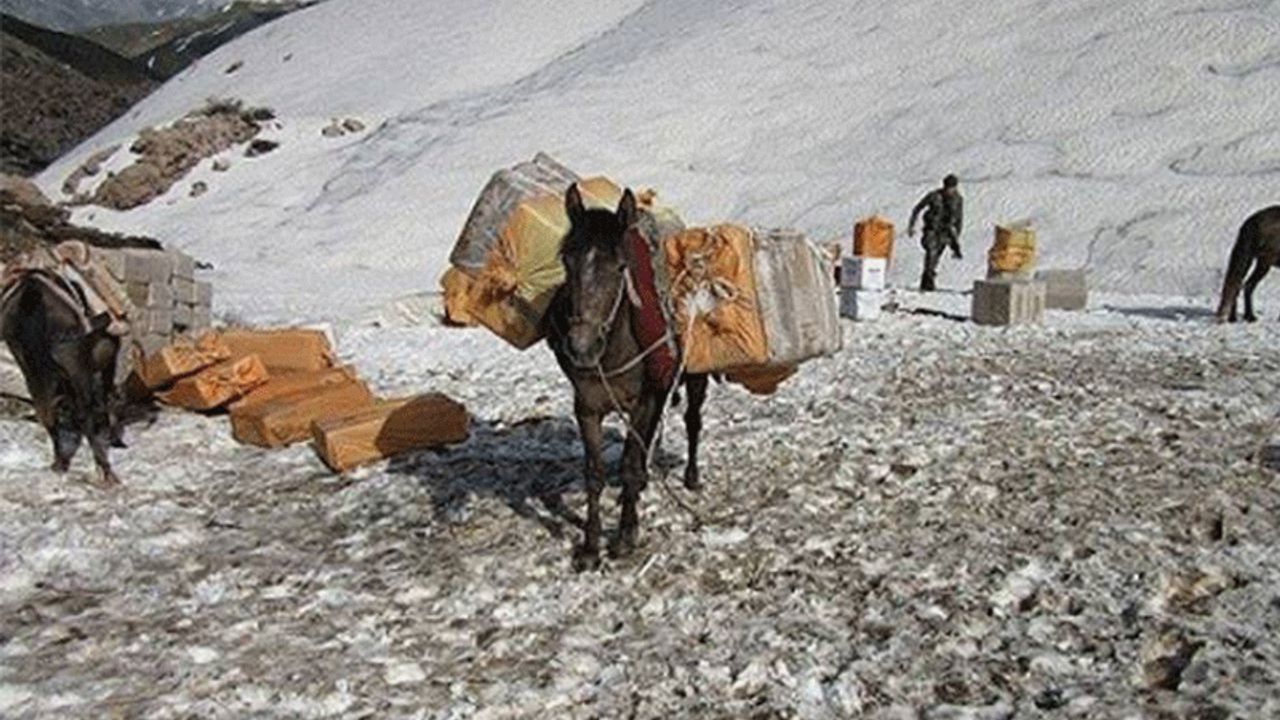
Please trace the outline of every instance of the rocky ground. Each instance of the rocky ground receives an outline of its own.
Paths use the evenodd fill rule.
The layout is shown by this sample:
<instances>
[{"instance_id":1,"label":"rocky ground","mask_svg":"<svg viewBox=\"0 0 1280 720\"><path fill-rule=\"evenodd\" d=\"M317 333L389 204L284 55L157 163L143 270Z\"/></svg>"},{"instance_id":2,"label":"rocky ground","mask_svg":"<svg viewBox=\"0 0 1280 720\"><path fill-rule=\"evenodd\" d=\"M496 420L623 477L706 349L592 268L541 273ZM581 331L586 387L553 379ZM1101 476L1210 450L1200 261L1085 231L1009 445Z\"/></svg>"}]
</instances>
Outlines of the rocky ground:
<instances>
[{"instance_id":1,"label":"rocky ground","mask_svg":"<svg viewBox=\"0 0 1280 720\"><path fill-rule=\"evenodd\" d=\"M3 89L4 112L0 113L0 172L25 176L35 174L80 142L126 111L158 85L156 81L144 78L116 78L94 77L90 66L74 67L46 54L8 31L15 21L9 21L0 33L0 85Z\"/></svg>"},{"instance_id":2,"label":"rocky ground","mask_svg":"<svg viewBox=\"0 0 1280 720\"><path fill-rule=\"evenodd\" d=\"M83 452L67 477L49 473L46 439L27 418L0 417L0 714L17 718L885 718L1270 718L1280 707L1280 321L1219 327L1201 310L1100 304L1087 313L1051 312L1043 326L1000 329L951 320L966 297L903 293L901 310L872 323L845 323L846 348L835 358L811 362L770 398L714 385L708 402L701 495L680 489L683 426L673 412L642 509L642 549L597 573L573 574L568 557L576 533L536 498L546 488L561 488L570 506L580 508L579 456L567 386L544 347L517 353L483 331L427 327L357 327L340 332L339 347L381 393L440 390L465 403L474 416L473 439L460 446L333 476L305 446L270 452L235 445L224 418L169 412L129 433L132 447L114 454L125 487L109 495L88 485L93 466ZM613 424L612 458L620 453L621 425Z\"/></svg>"}]
</instances>

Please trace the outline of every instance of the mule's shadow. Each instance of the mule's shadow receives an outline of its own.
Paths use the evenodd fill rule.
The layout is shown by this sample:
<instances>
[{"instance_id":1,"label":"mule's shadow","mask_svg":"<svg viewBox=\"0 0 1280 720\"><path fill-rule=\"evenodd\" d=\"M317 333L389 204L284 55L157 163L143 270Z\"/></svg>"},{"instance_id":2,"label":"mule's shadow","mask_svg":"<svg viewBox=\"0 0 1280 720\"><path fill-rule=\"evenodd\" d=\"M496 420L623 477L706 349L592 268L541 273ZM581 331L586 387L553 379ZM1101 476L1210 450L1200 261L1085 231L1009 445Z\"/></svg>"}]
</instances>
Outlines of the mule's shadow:
<instances>
[{"instance_id":1,"label":"mule's shadow","mask_svg":"<svg viewBox=\"0 0 1280 720\"><path fill-rule=\"evenodd\" d=\"M1102 307L1107 311L1129 316L1145 317L1159 320L1176 321L1184 321L1194 319L1211 319L1215 316L1212 309L1203 307L1185 306L1143 307L1124 307L1107 304Z\"/></svg>"},{"instance_id":2,"label":"mule's shadow","mask_svg":"<svg viewBox=\"0 0 1280 720\"><path fill-rule=\"evenodd\" d=\"M440 450L414 453L391 459L387 472L414 477L430 496L435 517L449 521L464 517L469 504L479 497L498 497L520 517L536 522L555 537L562 537L566 525L581 527L584 521L568 507L564 496L568 493L584 493L583 472L583 450L576 421L569 417L536 417L511 425L491 422L473 422L471 436L464 444ZM607 486L620 486L621 458L625 437L621 428L609 426L605 429L604 454ZM683 458L660 448L655 451L654 470L658 475L681 465Z\"/></svg>"},{"instance_id":3,"label":"mule's shadow","mask_svg":"<svg viewBox=\"0 0 1280 720\"><path fill-rule=\"evenodd\" d=\"M970 316L929 308L916 307L918 308L896 310L908 314L936 317L957 322L969 322Z\"/></svg>"}]
</instances>

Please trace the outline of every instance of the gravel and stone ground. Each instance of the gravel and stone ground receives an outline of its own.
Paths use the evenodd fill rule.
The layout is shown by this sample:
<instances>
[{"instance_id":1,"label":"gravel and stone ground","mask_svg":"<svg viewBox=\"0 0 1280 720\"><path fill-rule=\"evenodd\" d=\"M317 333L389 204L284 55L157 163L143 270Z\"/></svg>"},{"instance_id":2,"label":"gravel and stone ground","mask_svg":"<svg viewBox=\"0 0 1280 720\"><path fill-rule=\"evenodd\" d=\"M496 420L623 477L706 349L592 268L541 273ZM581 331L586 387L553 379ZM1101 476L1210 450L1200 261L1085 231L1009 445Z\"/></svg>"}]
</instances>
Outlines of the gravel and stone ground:
<instances>
[{"instance_id":1,"label":"gravel and stone ground","mask_svg":"<svg viewBox=\"0 0 1280 720\"><path fill-rule=\"evenodd\" d=\"M108 494L89 485L93 467L83 452L67 476L51 474L43 432L26 417L0 418L0 716L19 718L749 718L1001 719L1006 718L1271 718L1280 712L1280 321L1228 326L1211 324L1206 311L1154 303L1096 304L1086 313L1051 312L1040 327L986 328L958 320L967 297L899 293L899 311L867 324L846 321L844 351L807 364L772 397L755 397L732 385L713 386L707 408L701 494L680 488L684 427L672 411L642 510L642 546L633 558L607 560L601 573L573 574L569 554L577 532L538 496L559 487L570 507L581 509L580 453L567 385L544 347L517 353L484 331L429 327L356 327L339 331L340 350L383 395L438 389L465 403L474 417L471 441L333 476L304 445L276 452L237 446L223 418L165 411L113 457L125 488ZM622 424L613 423L610 458L619 456ZM617 522L610 492L605 525Z\"/></svg>"}]
</instances>

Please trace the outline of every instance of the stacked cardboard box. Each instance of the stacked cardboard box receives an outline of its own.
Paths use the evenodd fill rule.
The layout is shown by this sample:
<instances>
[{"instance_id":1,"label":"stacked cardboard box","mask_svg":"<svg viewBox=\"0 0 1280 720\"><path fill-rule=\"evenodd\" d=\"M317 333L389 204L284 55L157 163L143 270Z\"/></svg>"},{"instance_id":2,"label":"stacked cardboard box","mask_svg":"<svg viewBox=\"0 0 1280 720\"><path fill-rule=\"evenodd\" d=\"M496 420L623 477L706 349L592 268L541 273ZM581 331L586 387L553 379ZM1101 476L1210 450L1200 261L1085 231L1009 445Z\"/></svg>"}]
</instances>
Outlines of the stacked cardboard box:
<instances>
[{"instance_id":1,"label":"stacked cardboard box","mask_svg":"<svg viewBox=\"0 0 1280 720\"><path fill-rule=\"evenodd\" d=\"M464 407L437 394L392 400L378 399L350 366L337 366L328 333L314 328L249 329L236 328L207 332L194 341L181 338L142 358L130 378L143 392L171 405L197 411L227 410L233 435L239 442L274 449L315 437L317 450L325 464L339 471L411 450L433 448L465 440L470 429Z\"/></svg>"},{"instance_id":2,"label":"stacked cardboard box","mask_svg":"<svg viewBox=\"0 0 1280 720\"><path fill-rule=\"evenodd\" d=\"M858 320L871 320L879 317L884 300L889 260L892 254L894 231L893 224L883 217L875 216L856 222L854 230L853 256L843 258L840 275L840 313L842 317Z\"/></svg>"},{"instance_id":3,"label":"stacked cardboard box","mask_svg":"<svg viewBox=\"0 0 1280 720\"><path fill-rule=\"evenodd\" d=\"M275 330L228 329L206 332L195 340L179 337L153 353L142 355L130 379L128 387L133 395L153 395L168 404L188 409L205 411L221 408L233 403L261 386L283 382L293 373L331 368L335 360L325 333L319 330L287 328Z\"/></svg>"},{"instance_id":4,"label":"stacked cardboard box","mask_svg":"<svg viewBox=\"0 0 1280 720\"><path fill-rule=\"evenodd\" d=\"M857 320L873 320L879 317L885 300L885 284L886 264L884 258L860 257L845 257L842 264L840 298L840 313L842 317Z\"/></svg>"}]
</instances>

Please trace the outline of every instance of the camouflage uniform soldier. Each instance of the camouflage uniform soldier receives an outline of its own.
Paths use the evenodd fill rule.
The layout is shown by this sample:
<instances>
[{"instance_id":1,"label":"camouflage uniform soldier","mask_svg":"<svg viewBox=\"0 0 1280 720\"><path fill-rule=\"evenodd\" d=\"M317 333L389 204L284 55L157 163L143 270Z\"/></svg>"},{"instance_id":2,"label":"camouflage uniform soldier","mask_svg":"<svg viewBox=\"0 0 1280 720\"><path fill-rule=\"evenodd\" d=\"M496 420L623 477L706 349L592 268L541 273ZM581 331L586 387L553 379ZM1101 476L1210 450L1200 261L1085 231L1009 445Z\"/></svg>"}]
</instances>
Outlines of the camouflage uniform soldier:
<instances>
[{"instance_id":1,"label":"camouflage uniform soldier","mask_svg":"<svg viewBox=\"0 0 1280 720\"><path fill-rule=\"evenodd\" d=\"M945 248L951 248L954 259L962 258L958 240L962 227L963 201L958 189L958 178L950 173L944 178L942 187L929 192L913 208L908 225L908 237L913 236L916 219L923 209L924 213L922 244L925 254L920 291L935 291L935 279L938 262Z\"/></svg>"}]
</instances>

